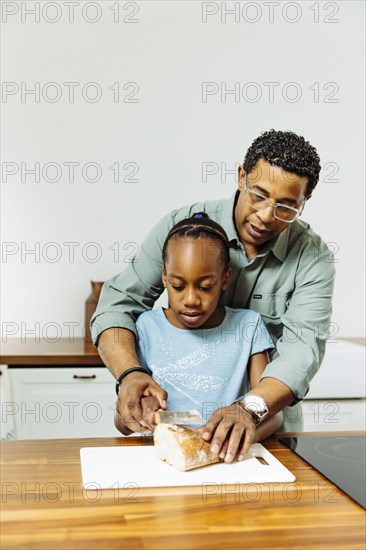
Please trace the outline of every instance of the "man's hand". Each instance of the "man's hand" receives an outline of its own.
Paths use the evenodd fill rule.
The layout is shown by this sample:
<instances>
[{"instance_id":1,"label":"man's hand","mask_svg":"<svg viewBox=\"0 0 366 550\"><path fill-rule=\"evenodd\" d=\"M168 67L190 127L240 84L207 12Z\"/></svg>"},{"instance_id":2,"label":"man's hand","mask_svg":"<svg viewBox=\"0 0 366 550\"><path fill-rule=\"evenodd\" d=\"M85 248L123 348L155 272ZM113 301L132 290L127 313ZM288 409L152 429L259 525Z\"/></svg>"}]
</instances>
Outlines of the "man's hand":
<instances>
[{"instance_id":1,"label":"man's hand","mask_svg":"<svg viewBox=\"0 0 366 550\"><path fill-rule=\"evenodd\" d=\"M207 423L198 430L202 433L203 440L211 441L211 451L217 454L227 462L230 463L237 457L239 461L243 460L245 455L249 450L255 439L256 426L252 416L237 402L232 405L219 408L213 413Z\"/></svg>"},{"instance_id":2,"label":"man's hand","mask_svg":"<svg viewBox=\"0 0 366 550\"><path fill-rule=\"evenodd\" d=\"M141 401L142 415L143 420L139 423L143 426L149 427L151 432L156 427L155 416L155 412L161 410L160 404L158 398L151 396L146 397L142 397Z\"/></svg>"},{"instance_id":3,"label":"man's hand","mask_svg":"<svg viewBox=\"0 0 366 550\"><path fill-rule=\"evenodd\" d=\"M134 432L150 432L153 427L153 414L155 410L166 408L167 392L156 383L151 376L140 372L132 372L125 377L120 385L118 397L116 404L116 411L118 419L118 430L121 425L128 428L121 433ZM142 407L142 398L153 398L146 401Z\"/></svg>"}]
</instances>

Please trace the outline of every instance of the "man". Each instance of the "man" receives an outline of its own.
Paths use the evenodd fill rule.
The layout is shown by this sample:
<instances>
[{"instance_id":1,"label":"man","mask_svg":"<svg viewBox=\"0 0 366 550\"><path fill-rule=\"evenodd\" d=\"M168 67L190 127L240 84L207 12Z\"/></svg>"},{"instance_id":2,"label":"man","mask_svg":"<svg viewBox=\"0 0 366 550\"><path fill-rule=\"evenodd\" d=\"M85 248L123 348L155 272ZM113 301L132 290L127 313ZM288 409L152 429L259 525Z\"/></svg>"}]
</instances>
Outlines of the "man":
<instances>
[{"instance_id":1,"label":"man","mask_svg":"<svg viewBox=\"0 0 366 550\"><path fill-rule=\"evenodd\" d=\"M258 385L232 407L233 414L223 419L218 409L201 431L204 438L211 441L211 449L233 459L244 437L246 451L254 438L256 427L264 418L269 418L284 409L283 431L301 429L301 408L297 405L308 392L310 382L322 362L329 330L332 294L335 274L332 255L325 244L300 217L319 179L320 160L314 147L294 133L271 130L258 137L250 147L238 172L238 191L229 199L199 203L173 211L160 221L141 245L141 249L126 270L105 283L92 323L93 340L105 364L118 381L117 412L131 431L148 432L153 425L151 409L144 407L144 397L154 396L162 409L166 407L166 393L139 365L135 348L135 320L145 309L151 309L163 290L161 279L163 243L171 227L180 220L198 211L204 211L225 229L230 241L232 278L222 300L225 306L252 309L260 313L276 347Z\"/></svg>"}]
</instances>

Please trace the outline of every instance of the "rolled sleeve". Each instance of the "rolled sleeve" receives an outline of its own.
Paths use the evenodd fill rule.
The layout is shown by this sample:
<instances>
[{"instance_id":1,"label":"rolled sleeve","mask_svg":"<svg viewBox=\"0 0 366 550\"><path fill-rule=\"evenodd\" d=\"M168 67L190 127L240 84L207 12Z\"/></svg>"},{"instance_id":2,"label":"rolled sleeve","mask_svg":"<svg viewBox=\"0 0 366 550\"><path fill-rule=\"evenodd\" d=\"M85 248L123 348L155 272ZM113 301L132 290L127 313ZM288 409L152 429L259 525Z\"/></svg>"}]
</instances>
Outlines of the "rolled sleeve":
<instances>
[{"instance_id":1,"label":"rolled sleeve","mask_svg":"<svg viewBox=\"0 0 366 550\"><path fill-rule=\"evenodd\" d=\"M120 313L116 312L103 312L93 318L91 322L91 330L92 340L95 346L97 345L98 339L102 332L108 329L113 328L123 328L127 329L131 331L136 335L136 331L135 324L132 318L129 314Z\"/></svg>"}]
</instances>

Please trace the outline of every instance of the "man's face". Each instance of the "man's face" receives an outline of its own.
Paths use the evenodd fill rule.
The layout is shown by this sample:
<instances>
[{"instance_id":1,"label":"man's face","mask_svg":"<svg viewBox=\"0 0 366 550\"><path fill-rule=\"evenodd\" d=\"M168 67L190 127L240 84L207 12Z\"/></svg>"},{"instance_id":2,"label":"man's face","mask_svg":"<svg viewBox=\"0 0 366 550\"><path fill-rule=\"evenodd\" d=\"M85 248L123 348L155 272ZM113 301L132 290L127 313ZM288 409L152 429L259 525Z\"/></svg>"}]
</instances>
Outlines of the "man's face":
<instances>
[{"instance_id":1,"label":"man's face","mask_svg":"<svg viewBox=\"0 0 366 550\"><path fill-rule=\"evenodd\" d=\"M257 210L252 207L250 197L245 191L245 173L242 167L239 167L238 184L240 192L234 214L235 224L241 241L250 257L256 256L265 243L275 238L290 225L274 217L274 208L269 206L263 210ZM247 174L248 178L247 183L249 188L259 194L264 196L273 203L280 203L295 208L300 208L303 201L311 197L305 195L309 178L284 171L281 167L273 166L263 159L260 159L253 170Z\"/></svg>"}]
</instances>

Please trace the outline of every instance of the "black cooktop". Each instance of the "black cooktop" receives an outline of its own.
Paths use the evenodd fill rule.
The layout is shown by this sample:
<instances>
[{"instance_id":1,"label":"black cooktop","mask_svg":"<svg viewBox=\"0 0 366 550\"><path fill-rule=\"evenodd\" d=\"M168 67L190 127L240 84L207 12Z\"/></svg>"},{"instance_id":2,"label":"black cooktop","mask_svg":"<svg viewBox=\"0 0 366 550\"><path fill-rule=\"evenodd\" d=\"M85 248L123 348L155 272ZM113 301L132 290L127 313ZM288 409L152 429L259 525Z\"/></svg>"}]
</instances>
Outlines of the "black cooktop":
<instances>
[{"instance_id":1,"label":"black cooktop","mask_svg":"<svg viewBox=\"0 0 366 550\"><path fill-rule=\"evenodd\" d=\"M365 459L366 443L366 437L356 435L340 436L328 436L316 435L296 438L281 438L279 440L301 457L359 504L366 509L366 463Z\"/></svg>"}]
</instances>

